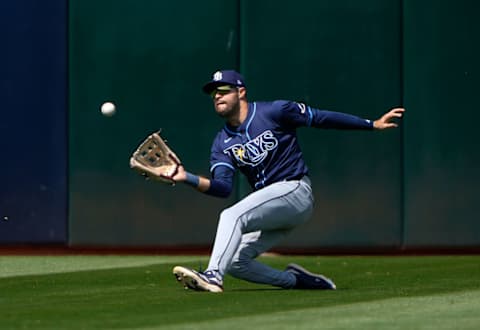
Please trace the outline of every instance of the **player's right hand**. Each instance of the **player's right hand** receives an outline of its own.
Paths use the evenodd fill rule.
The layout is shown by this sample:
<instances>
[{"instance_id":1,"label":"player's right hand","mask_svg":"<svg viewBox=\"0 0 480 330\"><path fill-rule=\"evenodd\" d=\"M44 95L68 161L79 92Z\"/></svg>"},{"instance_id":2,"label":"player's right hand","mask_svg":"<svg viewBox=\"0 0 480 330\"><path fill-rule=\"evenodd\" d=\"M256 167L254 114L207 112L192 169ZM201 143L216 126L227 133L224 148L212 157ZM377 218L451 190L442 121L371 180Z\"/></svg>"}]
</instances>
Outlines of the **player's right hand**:
<instances>
[{"instance_id":1,"label":"player's right hand","mask_svg":"<svg viewBox=\"0 0 480 330\"><path fill-rule=\"evenodd\" d=\"M398 127L398 123L392 122L393 119L402 118L403 114L405 110L404 108L394 108L389 111L389 112L385 113L382 117L377 120L374 121L373 125L375 129L380 130L381 130Z\"/></svg>"}]
</instances>

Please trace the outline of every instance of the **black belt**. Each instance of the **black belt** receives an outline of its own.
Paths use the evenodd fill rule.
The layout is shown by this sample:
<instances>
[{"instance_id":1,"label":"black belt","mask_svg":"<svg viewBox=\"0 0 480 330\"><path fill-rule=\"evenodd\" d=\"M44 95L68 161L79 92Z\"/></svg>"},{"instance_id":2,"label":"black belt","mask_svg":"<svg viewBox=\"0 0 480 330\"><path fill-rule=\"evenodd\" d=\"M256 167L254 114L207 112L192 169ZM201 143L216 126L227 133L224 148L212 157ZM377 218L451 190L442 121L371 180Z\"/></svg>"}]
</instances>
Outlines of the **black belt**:
<instances>
[{"instance_id":1,"label":"black belt","mask_svg":"<svg viewBox=\"0 0 480 330\"><path fill-rule=\"evenodd\" d=\"M295 176L291 177L285 180L288 181L300 180L305 176L307 175L304 173L300 173L302 174L299 174Z\"/></svg>"}]
</instances>

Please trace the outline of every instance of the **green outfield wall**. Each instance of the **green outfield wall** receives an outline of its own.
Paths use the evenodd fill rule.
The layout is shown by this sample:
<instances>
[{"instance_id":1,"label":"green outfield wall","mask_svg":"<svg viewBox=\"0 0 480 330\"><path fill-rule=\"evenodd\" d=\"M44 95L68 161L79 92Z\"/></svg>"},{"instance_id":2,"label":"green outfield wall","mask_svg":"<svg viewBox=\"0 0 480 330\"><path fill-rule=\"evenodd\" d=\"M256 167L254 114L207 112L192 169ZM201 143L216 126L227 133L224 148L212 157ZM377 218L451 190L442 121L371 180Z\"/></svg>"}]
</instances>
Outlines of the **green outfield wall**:
<instances>
[{"instance_id":1,"label":"green outfield wall","mask_svg":"<svg viewBox=\"0 0 480 330\"><path fill-rule=\"evenodd\" d=\"M70 162L70 221L69 234L71 245L134 245L203 244L213 239L216 227L215 220L220 209L235 199L221 200L193 193L191 189L182 185L174 188L144 181L129 169L129 158L139 142L148 134L161 128L191 171L208 174L210 142L222 122L213 117L209 99L199 93L199 87L217 67L235 67L238 60L238 16L236 2L210 1L208 5L195 1L172 2L154 1L82 1L70 1ZM115 101L118 111L114 117L106 118L100 114L99 105L108 100Z\"/></svg>"},{"instance_id":2,"label":"green outfield wall","mask_svg":"<svg viewBox=\"0 0 480 330\"><path fill-rule=\"evenodd\" d=\"M239 178L234 196L225 200L202 195L183 185L170 187L143 180L128 168L129 155L146 135L160 128L190 171L208 175L210 143L223 123L214 113L210 99L201 93L201 86L218 68L233 68L241 71L247 79L249 100L287 99L301 101L322 109L346 112L374 119L391 107L406 106L407 112L400 129L386 132L354 132L301 129L299 135L314 186L316 206L312 220L298 229L283 243L283 247L357 247L394 248L480 245L480 231L477 193L480 160L476 124L480 48L477 41L480 29L474 1L350 0L294 1L279 0L197 1L168 2L148 0L69 0L69 245L146 246L183 245L209 245L213 241L219 212L248 192L245 182ZM101 116L99 108L104 101L115 101L119 112L111 118Z\"/></svg>"},{"instance_id":3,"label":"green outfield wall","mask_svg":"<svg viewBox=\"0 0 480 330\"><path fill-rule=\"evenodd\" d=\"M480 4L474 1L419 1L407 0L404 5L404 54L405 59L404 72L404 94L405 106L410 110L405 123L404 146L405 186L405 230L404 241L406 245L421 246L441 245L454 246L480 245L480 198L478 192L480 185L480 141L477 124L479 111L478 100L480 93L480 45L478 41L480 33L480 22L476 17Z\"/></svg>"}]
</instances>

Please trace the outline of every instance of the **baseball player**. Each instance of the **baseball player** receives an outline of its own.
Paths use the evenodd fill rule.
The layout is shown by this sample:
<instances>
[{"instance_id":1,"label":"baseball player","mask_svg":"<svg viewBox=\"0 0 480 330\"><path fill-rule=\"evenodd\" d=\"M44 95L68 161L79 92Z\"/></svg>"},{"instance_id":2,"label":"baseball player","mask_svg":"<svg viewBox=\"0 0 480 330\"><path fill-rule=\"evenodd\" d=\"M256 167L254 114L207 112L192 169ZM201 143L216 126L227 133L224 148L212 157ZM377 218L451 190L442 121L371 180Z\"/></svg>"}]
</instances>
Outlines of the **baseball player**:
<instances>
[{"instance_id":1,"label":"baseball player","mask_svg":"<svg viewBox=\"0 0 480 330\"><path fill-rule=\"evenodd\" d=\"M211 96L216 113L225 119L226 123L216 136L212 144L210 164L211 178L194 175L181 167L173 179L177 182L184 182L207 194L226 198L232 191L235 173L237 169L246 176L253 192L232 206L222 211L219 220L213 249L206 271L201 272L180 266L173 267L173 272L177 280L187 288L201 291L222 292L224 275L228 273L232 276L252 282L266 284L287 289L336 289L334 281L320 274L311 273L297 264L290 264L283 270L274 269L255 260L257 256L273 247L296 227L308 220L312 212L314 201L307 168L297 138L296 129L302 126L331 129L342 129L381 130L398 127L392 120L403 116L404 108L394 108L375 121L364 119L348 114L316 109L302 103L280 100L269 102L248 102L246 86L243 78L238 72L231 70L215 71L212 80L203 86L203 91Z\"/></svg>"}]
</instances>

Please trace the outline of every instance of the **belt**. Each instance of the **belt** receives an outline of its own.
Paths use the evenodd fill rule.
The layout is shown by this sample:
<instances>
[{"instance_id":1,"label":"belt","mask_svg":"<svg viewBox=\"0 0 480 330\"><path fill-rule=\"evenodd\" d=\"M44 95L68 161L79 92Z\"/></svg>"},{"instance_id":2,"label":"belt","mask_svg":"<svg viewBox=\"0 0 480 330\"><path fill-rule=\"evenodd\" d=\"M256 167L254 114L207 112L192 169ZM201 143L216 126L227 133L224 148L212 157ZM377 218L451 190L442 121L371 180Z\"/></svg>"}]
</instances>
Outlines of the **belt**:
<instances>
[{"instance_id":1,"label":"belt","mask_svg":"<svg viewBox=\"0 0 480 330\"><path fill-rule=\"evenodd\" d=\"M306 177L307 175L303 173L299 174L295 176L291 177L285 180L287 181L291 181L302 180L302 178Z\"/></svg>"}]
</instances>

